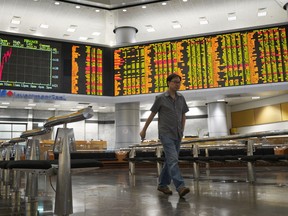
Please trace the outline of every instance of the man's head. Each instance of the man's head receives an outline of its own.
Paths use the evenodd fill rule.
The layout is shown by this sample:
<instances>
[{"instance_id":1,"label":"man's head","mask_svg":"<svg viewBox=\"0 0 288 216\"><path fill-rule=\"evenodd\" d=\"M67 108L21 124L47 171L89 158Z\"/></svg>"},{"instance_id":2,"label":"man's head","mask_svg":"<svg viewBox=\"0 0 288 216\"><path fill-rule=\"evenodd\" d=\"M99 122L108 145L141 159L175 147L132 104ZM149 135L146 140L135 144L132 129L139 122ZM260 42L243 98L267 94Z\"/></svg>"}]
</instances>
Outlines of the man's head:
<instances>
[{"instance_id":1,"label":"man's head","mask_svg":"<svg viewBox=\"0 0 288 216\"><path fill-rule=\"evenodd\" d=\"M176 91L177 90L179 90L181 83L181 76L177 75L179 74L172 73L174 74L170 74L167 78L166 81L167 79L167 85L170 89L171 88Z\"/></svg>"}]
</instances>

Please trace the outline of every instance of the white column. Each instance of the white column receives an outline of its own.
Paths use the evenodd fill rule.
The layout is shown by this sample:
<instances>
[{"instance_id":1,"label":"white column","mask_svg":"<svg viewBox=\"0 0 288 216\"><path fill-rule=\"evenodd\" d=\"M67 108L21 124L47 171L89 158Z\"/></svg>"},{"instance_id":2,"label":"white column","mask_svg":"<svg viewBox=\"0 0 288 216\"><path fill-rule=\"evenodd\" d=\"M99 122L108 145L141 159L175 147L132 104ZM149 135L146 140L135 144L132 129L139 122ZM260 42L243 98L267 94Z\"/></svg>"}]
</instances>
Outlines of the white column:
<instances>
[{"instance_id":1,"label":"white column","mask_svg":"<svg viewBox=\"0 0 288 216\"><path fill-rule=\"evenodd\" d=\"M128 145L132 145L139 144L140 142L140 113L139 102L131 103L120 103L115 105L115 124L116 130L115 128L116 133L115 148L117 149L130 146Z\"/></svg>"},{"instance_id":2,"label":"white column","mask_svg":"<svg viewBox=\"0 0 288 216\"><path fill-rule=\"evenodd\" d=\"M226 114L226 102L213 102L207 104L208 106L208 125L209 137L223 136L228 135L227 117Z\"/></svg>"},{"instance_id":3,"label":"white column","mask_svg":"<svg viewBox=\"0 0 288 216\"><path fill-rule=\"evenodd\" d=\"M123 27L118 27L113 30L113 31L116 35L116 45L123 45L133 43L137 42L136 41L136 34L138 31L139 30L134 27L128 26L121 26Z\"/></svg>"}]
</instances>

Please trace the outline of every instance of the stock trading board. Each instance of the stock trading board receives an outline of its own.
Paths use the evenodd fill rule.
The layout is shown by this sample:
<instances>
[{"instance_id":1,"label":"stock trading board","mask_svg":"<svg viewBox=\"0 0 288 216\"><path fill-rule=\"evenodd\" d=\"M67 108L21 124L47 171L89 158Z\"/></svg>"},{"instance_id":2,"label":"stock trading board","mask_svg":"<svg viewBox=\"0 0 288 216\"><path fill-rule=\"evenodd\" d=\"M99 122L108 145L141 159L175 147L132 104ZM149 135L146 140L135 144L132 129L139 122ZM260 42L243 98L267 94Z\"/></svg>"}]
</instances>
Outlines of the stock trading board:
<instances>
[{"instance_id":1,"label":"stock trading board","mask_svg":"<svg viewBox=\"0 0 288 216\"><path fill-rule=\"evenodd\" d=\"M182 85L180 90L190 90L259 84L283 82L288 82L288 60L287 37L287 27L275 27L255 30L221 34L171 41L155 43L118 48L114 50L114 96L142 94L161 92L167 90L166 77L171 73L178 73L182 78Z\"/></svg>"}]
</instances>

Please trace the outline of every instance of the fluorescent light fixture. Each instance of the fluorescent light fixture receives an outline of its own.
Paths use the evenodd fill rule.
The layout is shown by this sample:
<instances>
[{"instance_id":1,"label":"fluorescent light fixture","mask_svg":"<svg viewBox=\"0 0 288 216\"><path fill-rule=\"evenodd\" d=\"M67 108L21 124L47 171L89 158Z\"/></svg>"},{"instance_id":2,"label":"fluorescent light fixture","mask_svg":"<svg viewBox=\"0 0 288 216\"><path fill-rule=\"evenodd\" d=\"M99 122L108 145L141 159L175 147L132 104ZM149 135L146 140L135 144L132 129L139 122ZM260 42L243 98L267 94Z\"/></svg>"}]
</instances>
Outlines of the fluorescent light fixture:
<instances>
[{"instance_id":1,"label":"fluorescent light fixture","mask_svg":"<svg viewBox=\"0 0 288 216\"><path fill-rule=\"evenodd\" d=\"M209 23L206 17L200 17L199 20L200 24L203 25L204 25Z\"/></svg>"},{"instance_id":2,"label":"fluorescent light fixture","mask_svg":"<svg viewBox=\"0 0 288 216\"><path fill-rule=\"evenodd\" d=\"M60 5L60 2L56 1L53 3L56 5Z\"/></svg>"},{"instance_id":3,"label":"fluorescent light fixture","mask_svg":"<svg viewBox=\"0 0 288 216\"><path fill-rule=\"evenodd\" d=\"M155 30L152 25L147 25L145 26L147 31L148 32L155 32Z\"/></svg>"},{"instance_id":4,"label":"fluorescent light fixture","mask_svg":"<svg viewBox=\"0 0 288 216\"><path fill-rule=\"evenodd\" d=\"M75 6L76 9L80 9L81 7L78 5Z\"/></svg>"},{"instance_id":5,"label":"fluorescent light fixture","mask_svg":"<svg viewBox=\"0 0 288 216\"><path fill-rule=\"evenodd\" d=\"M267 11L266 8L262 8L258 9L258 15L259 17L266 16L267 15Z\"/></svg>"},{"instance_id":6,"label":"fluorescent light fixture","mask_svg":"<svg viewBox=\"0 0 288 216\"><path fill-rule=\"evenodd\" d=\"M260 99L260 97L258 96L254 96L253 95L252 100Z\"/></svg>"},{"instance_id":7,"label":"fluorescent light fixture","mask_svg":"<svg viewBox=\"0 0 288 216\"><path fill-rule=\"evenodd\" d=\"M47 109L51 111L56 110L56 108L49 108Z\"/></svg>"},{"instance_id":8,"label":"fluorescent light fixture","mask_svg":"<svg viewBox=\"0 0 288 216\"><path fill-rule=\"evenodd\" d=\"M172 26L175 30L176 29L182 28L181 24L177 21L172 21Z\"/></svg>"},{"instance_id":9,"label":"fluorescent light fixture","mask_svg":"<svg viewBox=\"0 0 288 216\"><path fill-rule=\"evenodd\" d=\"M224 99L219 99L216 101L220 102L224 102L226 100Z\"/></svg>"},{"instance_id":10,"label":"fluorescent light fixture","mask_svg":"<svg viewBox=\"0 0 288 216\"><path fill-rule=\"evenodd\" d=\"M125 9L121 10L124 12L127 12L127 10Z\"/></svg>"},{"instance_id":11,"label":"fluorescent light fixture","mask_svg":"<svg viewBox=\"0 0 288 216\"><path fill-rule=\"evenodd\" d=\"M32 103L27 105L32 107L33 105L33 107L37 105Z\"/></svg>"},{"instance_id":12,"label":"fluorescent light fixture","mask_svg":"<svg viewBox=\"0 0 288 216\"><path fill-rule=\"evenodd\" d=\"M12 20L11 18L11 23L17 25L19 25L21 22L21 17L17 16L13 16Z\"/></svg>"},{"instance_id":13,"label":"fluorescent light fixture","mask_svg":"<svg viewBox=\"0 0 288 216\"><path fill-rule=\"evenodd\" d=\"M26 107L23 109L32 109L32 107Z\"/></svg>"},{"instance_id":14,"label":"fluorescent light fixture","mask_svg":"<svg viewBox=\"0 0 288 216\"><path fill-rule=\"evenodd\" d=\"M235 21L237 19L236 14L237 13L228 13L228 21Z\"/></svg>"},{"instance_id":15,"label":"fluorescent light fixture","mask_svg":"<svg viewBox=\"0 0 288 216\"><path fill-rule=\"evenodd\" d=\"M189 0L183 0L183 2L187 2Z\"/></svg>"},{"instance_id":16,"label":"fluorescent light fixture","mask_svg":"<svg viewBox=\"0 0 288 216\"><path fill-rule=\"evenodd\" d=\"M102 33L98 32L93 32L92 35L97 36L98 36Z\"/></svg>"},{"instance_id":17,"label":"fluorescent light fixture","mask_svg":"<svg viewBox=\"0 0 288 216\"><path fill-rule=\"evenodd\" d=\"M5 109L9 107L7 106L2 106L1 104L0 108L1 108Z\"/></svg>"},{"instance_id":18,"label":"fluorescent light fixture","mask_svg":"<svg viewBox=\"0 0 288 216\"><path fill-rule=\"evenodd\" d=\"M143 4L142 9L146 9L147 7L148 6L144 5Z\"/></svg>"},{"instance_id":19,"label":"fluorescent light fixture","mask_svg":"<svg viewBox=\"0 0 288 216\"><path fill-rule=\"evenodd\" d=\"M40 28L43 28L48 29L49 27L49 25L47 24L40 24Z\"/></svg>"},{"instance_id":20,"label":"fluorescent light fixture","mask_svg":"<svg viewBox=\"0 0 288 216\"><path fill-rule=\"evenodd\" d=\"M162 3L163 7L164 6L168 4L165 2Z\"/></svg>"},{"instance_id":21,"label":"fluorescent light fixture","mask_svg":"<svg viewBox=\"0 0 288 216\"><path fill-rule=\"evenodd\" d=\"M96 9L95 12L99 13L101 11L98 9Z\"/></svg>"},{"instance_id":22,"label":"fluorescent light fixture","mask_svg":"<svg viewBox=\"0 0 288 216\"><path fill-rule=\"evenodd\" d=\"M11 103L9 102L3 102L0 104L5 105L9 105Z\"/></svg>"},{"instance_id":23,"label":"fluorescent light fixture","mask_svg":"<svg viewBox=\"0 0 288 216\"><path fill-rule=\"evenodd\" d=\"M106 106L100 106L99 109L106 109Z\"/></svg>"}]
</instances>

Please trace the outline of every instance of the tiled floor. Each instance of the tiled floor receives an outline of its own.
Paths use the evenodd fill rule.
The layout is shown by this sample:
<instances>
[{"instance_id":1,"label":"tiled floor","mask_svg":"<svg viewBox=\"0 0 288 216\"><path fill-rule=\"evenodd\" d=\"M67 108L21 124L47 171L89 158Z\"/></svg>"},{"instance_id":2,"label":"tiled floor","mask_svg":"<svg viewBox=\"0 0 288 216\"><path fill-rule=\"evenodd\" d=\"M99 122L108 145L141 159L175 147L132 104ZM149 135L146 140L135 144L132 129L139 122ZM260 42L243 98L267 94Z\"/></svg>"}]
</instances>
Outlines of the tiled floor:
<instances>
[{"instance_id":1,"label":"tiled floor","mask_svg":"<svg viewBox=\"0 0 288 216\"><path fill-rule=\"evenodd\" d=\"M230 168L211 168L209 177L204 168L201 168L201 180L195 181L192 175L192 168L182 168L183 173L187 186L191 189L190 193L186 195L185 200L180 198L172 186L173 196L165 195L156 190L157 181L156 172L156 168L136 168L137 174L133 177L128 175L128 170L124 168L119 169L115 168L104 169L99 169L93 172L83 173L77 174L72 176L73 190L73 215L82 216L175 216L242 216L283 216L288 215L288 167L283 166L279 167L259 167L256 169L257 183L253 184L246 182L246 167ZM24 202L23 190L18 199L18 205L15 205L15 195L12 191L5 193L5 187L1 186L0 211L0 216L7 215L37 215L36 211L28 211L29 204L33 204L32 207L36 205L38 211L38 215L53 215L54 201L55 194L51 188L49 179L41 177L39 183L39 196L36 202ZM55 188L55 177L53 177L52 184Z\"/></svg>"}]
</instances>

